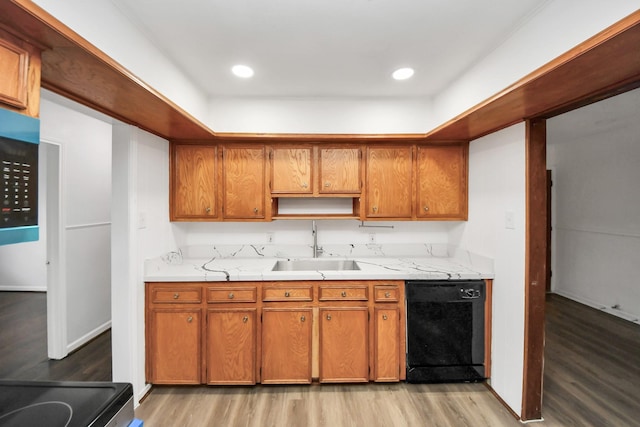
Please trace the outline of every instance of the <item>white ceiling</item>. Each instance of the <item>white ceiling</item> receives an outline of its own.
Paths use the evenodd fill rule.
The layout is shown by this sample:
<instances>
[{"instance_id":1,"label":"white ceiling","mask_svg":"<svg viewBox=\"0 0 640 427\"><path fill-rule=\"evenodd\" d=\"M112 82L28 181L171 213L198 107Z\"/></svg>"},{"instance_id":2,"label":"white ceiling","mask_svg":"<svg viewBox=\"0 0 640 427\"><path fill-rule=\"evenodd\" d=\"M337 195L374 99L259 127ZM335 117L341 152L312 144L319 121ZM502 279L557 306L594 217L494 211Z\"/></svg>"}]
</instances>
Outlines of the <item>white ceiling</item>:
<instances>
[{"instance_id":1,"label":"white ceiling","mask_svg":"<svg viewBox=\"0 0 640 427\"><path fill-rule=\"evenodd\" d=\"M407 97L430 96L438 93L473 64L489 53L506 39L548 0L179 0L112 0L134 23L204 91L213 96L298 97ZM239 79L231 74L230 67L238 62L255 68L255 77L245 80ZM394 81L390 76L394 69L408 66L416 70L414 77L405 81Z\"/></svg>"}]
</instances>

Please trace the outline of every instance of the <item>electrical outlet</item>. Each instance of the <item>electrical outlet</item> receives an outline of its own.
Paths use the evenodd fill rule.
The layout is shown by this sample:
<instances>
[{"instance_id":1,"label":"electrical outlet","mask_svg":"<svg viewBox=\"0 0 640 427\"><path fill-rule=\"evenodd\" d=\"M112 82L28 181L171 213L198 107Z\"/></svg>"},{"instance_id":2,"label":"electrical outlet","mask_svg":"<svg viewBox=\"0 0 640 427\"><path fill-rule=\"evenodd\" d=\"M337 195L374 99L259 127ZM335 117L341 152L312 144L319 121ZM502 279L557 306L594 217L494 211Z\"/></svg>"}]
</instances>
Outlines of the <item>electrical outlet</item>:
<instances>
[{"instance_id":1,"label":"electrical outlet","mask_svg":"<svg viewBox=\"0 0 640 427\"><path fill-rule=\"evenodd\" d=\"M273 233L269 232L267 233L266 234L266 238L268 243L273 243L274 238Z\"/></svg>"},{"instance_id":2,"label":"electrical outlet","mask_svg":"<svg viewBox=\"0 0 640 427\"><path fill-rule=\"evenodd\" d=\"M505 228L508 229L515 229L515 225L514 212L512 211L506 211L505 214Z\"/></svg>"},{"instance_id":3,"label":"electrical outlet","mask_svg":"<svg viewBox=\"0 0 640 427\"><path fill-rule=\"evenodd\" d=\"M374 233L370 233L368 237L369 244L370 243L375 243L376 241L376 234Z\"/></svg>"},{"instance_id":4,"label":"electrical outlet","mask_svg":"<svg viewBox=\"0 0 640 427\"><path fill-rule=\"evenodd\" d=\"M138 229L145 229L147 226L147 216L146 212L139 212L138 215Z\"/></svg>"}]
</instances>

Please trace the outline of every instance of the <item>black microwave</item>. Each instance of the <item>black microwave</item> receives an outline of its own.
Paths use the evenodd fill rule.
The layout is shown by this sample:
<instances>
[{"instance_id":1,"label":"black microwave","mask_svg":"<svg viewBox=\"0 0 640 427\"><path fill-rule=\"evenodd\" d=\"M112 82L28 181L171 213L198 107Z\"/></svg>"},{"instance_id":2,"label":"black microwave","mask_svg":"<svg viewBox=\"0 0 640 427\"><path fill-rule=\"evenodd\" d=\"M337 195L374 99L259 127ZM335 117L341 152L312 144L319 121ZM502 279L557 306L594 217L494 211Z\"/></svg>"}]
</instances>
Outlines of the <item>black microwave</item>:
<instances>
[{"instance_id":1,"label":"black microwave","mask_svg":"<svg viewBox=\"0 0 640 427\"><path fill-rule=\"evenodd\" d=\"M38 154L40 131L40 120L4 109L0 109L0 245L9 244L39 240L38 213Z\"/></svg>"}]
</instances>

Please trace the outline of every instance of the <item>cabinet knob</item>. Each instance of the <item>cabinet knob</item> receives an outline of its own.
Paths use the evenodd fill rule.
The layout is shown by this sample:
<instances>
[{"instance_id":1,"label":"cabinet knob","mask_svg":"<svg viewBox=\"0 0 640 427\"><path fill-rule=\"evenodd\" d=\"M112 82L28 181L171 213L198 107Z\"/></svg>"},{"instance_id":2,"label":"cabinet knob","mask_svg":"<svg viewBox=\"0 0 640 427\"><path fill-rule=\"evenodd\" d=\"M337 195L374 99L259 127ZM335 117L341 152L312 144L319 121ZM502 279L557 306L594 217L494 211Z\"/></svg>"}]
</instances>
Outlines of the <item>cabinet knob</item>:
<instances>
[{"instance_id":1,"label":"cabinet knob","mask_svg":"<svg viewBox=\"0 0 640 427\"><path fill-rule=\"evenodd\" d=\"M387 320L388 318L389 317L385 314L383 314L382 318L383 320Z\"/></svg>"},{"instance_id":2,"label":"cabinet knob","mask_svg":"<svg viewBox=\"0 0 640 427\"><path fill-rule=\"evenodd\" d=\"M205 209L206 213L210 213L211 212L211 208L210 207L206 207Z\"/></svg>"},{"instance_id":3,"label":"cabinet knob","mask_svg":"<svg viewBox=\"0 0 640 427\"><path fill-rule=\"evenodd\" d=\"M242 323L247 323L248 321L248 316L244 316L242 320L244 322Z\"/></svg>"},{"instance_id":4,"label":"cabinet knob","mask_svg":"<svg viewBox=\"0 0 640 427\"><path fill-rule=\"evenodd\" d=\"M233 293L229 293L228 297L229 299L233 299L234 298L234 294Z\"/></svg>"},{"instance_id":5,"label":"cabinet knob","mask_svg":"<svg viewBox=\"0 0 640 427\"><path fill-rule=\"evenodd\" d=\"M190 315L187 319L188 324L189 323L192 323L193 319L192 315L191 317Z\"/></svg>"},{"instance_id":6,"label":"cabinet knob","mask_svg":"<svg viewBox=\"0 0 640 427\"><path fill-rule=\"evenodd\" d=\"M428 206L424 206L424 210L425 212L429 211L429 207Z\"/></svg>"},{"instance_id":7,"label":"cabinet knob","mask_svg":"<svg viewBox=\"0 0 640 427\"><path fill-rule=\"evenodd\" d=\"M326 187L330 187L331 183L330 185L330 182L325 182L324 186Z\"/></svg>"},{"instance_id":8,"label":"cabinet knob","mask_svg":"<svg viewBox=\"0 0 640 427\"><path fill-rule=\"evenodd\" d=\"M330 314L327 314L326 318L329 322L332 318Z\"/></svg>"},{"instance_id":9,"label":"cabinet knob","mask_svg":"<svg viewBox=\"0 0 640 427\"><path fill-rule=\"evenodd\" d=\"M302 188L307 188L308 186L309 185L305 182L304 182L301 184Z\"/></svg>"},{"instance_id":10,"label":"cabinet knob","mask_svg":"<svg viewBox=\"0 0 640 427\"><path fill-rule=\"evenodd\" d=\"M285 297L290 297L290 294L287 290L284 294Z\"/></svg>"},{"instance_id":11,"label":"cabinet knob","mask_svg":"<svg viewBox=\"0 0 640 427\"><path fill-rule=\"evenodd\" d=\"M385 295L384 293L385 298L389 298L391 296L390 292L385 292Z\"/></svg>"},{"instance_id":12,"label":"cabinet knob","mask_svg":"<svg viewBox=\"0 0 640 427\"><path fill-rule=\"evenodd\" d=\"M373 206L372 209L374 212L377 212L378 208L377 206Z\"/></svg>"},{"instance_id":13,"label":"cabinet knob","mask_svg":"<svg viewBox=\"0 0 640 427\"><path fill-rule=\"evenodd\" d=\"M301 316L300 320L301 322L305 322L306 318L304 315L302 316Z\"/></svg>"},{"instance_id":14,"label":"cabinet knob","mask_svg":"<svg viewBox=\"0 0 640 427\"><path fill-rule=\"evenodd\" d=\"M253 209L253 211L256 215L259 211L259 210L257 207Z\"/></svg>"},{"instance_id":15,"label":"cabinet knob","mask_svg":"<svg viewBox=\"0 0 640 427\"><path fill-rule=\"evenodd\" d=\"M342 297L346 297L347 296L347 292L345 291L344 290L341 294Z\"/></svg>"},{"instance_id":16,"label":"cabinet knob","mask_svg":"<svg viewBox=\"0 0 640 427\"><path fill-rule=\"evenodd\" d=\"M173 298L174 299L178 299L179 297L179 293L174 293Z\"/></svg>"}]
</instances>

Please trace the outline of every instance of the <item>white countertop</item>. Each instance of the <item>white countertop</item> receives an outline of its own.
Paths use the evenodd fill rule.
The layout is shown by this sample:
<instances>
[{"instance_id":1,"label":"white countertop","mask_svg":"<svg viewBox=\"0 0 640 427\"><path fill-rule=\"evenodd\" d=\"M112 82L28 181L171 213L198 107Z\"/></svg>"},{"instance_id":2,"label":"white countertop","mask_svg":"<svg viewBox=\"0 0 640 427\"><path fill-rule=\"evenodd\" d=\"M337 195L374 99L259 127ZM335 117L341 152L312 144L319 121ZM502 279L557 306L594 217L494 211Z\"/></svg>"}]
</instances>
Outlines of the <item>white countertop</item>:
<instances>
[{"instance_id":1,"label":"white countertop","mask_svg":"<svg viewBox=\"0 0 640 427\"><path fill-rule=\"evenodd\" d=\"M238 281L347 280L447 280L490 279L494 277L492 260L455 247L444 245L380 245L370 244L366 245L326 245L323 255L317 259L348 259L357 262L359 270L323 271L271 271L278 260L292 260L311 259L311 248L307 246L281 245L193 246L145 261L144 282Z\"/></svg>"}]
</instances>

